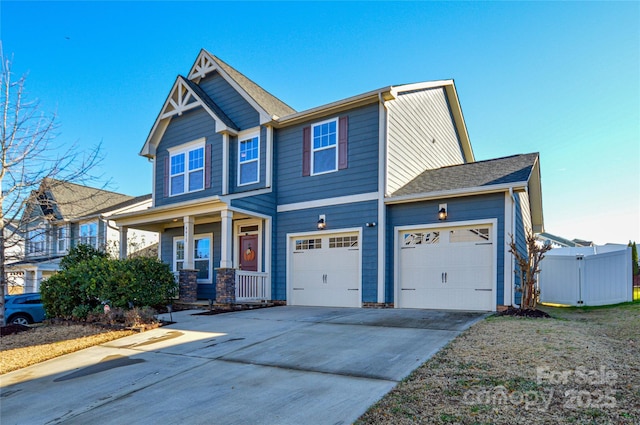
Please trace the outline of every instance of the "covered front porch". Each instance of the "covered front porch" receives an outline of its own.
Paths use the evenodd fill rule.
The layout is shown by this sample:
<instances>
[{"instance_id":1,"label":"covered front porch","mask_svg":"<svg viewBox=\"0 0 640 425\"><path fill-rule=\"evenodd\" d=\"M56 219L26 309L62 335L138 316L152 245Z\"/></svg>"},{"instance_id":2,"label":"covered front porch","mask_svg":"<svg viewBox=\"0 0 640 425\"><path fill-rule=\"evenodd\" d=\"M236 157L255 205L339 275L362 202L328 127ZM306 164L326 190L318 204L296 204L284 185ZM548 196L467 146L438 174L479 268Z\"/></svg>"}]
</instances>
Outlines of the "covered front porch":
<instances>
[{"instance_id":1,"label":"covered front porch","mask_svg":"<svg viewBox=\"0 0 640 425\"><path fill-rule=\"evenodd\" d=\"M130 229L136 229L157 232L159 236L158 256L164 262L169 264L179 283L180 289L180 301L212 300L219 304L231 304L241 302L258 302L271 300L271 255L272 221L271 217L231 206L229 201L216 196L205 200L191 201L151 208L147 210L129 213L114 217L120 232L119 256L125 259L127 255L127 234Z\"/></svg>"}]
</instances>

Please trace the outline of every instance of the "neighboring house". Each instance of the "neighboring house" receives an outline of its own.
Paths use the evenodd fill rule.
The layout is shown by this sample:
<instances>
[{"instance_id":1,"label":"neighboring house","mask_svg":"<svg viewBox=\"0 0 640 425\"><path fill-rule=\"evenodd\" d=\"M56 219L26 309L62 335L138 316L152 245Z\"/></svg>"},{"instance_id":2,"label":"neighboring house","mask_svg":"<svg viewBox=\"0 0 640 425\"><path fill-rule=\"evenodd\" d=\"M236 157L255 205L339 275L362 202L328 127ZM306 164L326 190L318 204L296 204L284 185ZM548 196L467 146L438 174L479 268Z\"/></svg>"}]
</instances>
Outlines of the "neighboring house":
<instances>
[{"instance_id":1,"label":"neighboring house","mask_svg":"<svg viewBox=\"0 0 640 425\"><path fill-rule=\"evenodd\" d=\"M50 276L58 270L60 259L69 252L69 249L80 244L90 245L97 249L118 251L120 243L120 232L111 218L112 215L147 209L151 204L151 195L147 195L136 197L52 179L44 179L38 190L33 192L27 201L20 225L25 238L24 256L18 261L7 265L8 274L21 275L24 281L24 292L38 292L42 280ZM158 241L158 233L138 231L131 233L126 247L133 252L146 247Z\"/></svg>"},{"instance_id":2,"label":"neighboring house","mask_svg":"<svg viewBox=\"0 0 640 425\"><path fill-rule=\"evenodd\" d=\"M19 222L6 220L3 228L5 249L5 264L11 264L21 260L24 256L24 238L19 229ZM6 293L10 295L23 293L24 283L24 274L21 272L10 271L6 273L7 284L6 289Z\"/></svg>"},{"instance_id":3,"label":"neighboring house","mask_svg":"<svg viewBox=\"0 0 640 425\"><path fill-rule=\"evenodd\" d=\"M571 240L555 235L545 232L540 233L536 234L536 238L540 243L545 244L550 244L554 248L590 247L594 246L593 242L576 239Z\"/></svg>"},{"instance_id":4,"label":"neighboring house","mask_svg":"<svg viewBox=\"0 0 640 425\"><path fill-rule=\"evenodd\" d=\"M298 113L211 53L202 50L186 77L178 76L140 153L153 162L153 208L116 216L119 227L160 232L160 258L181 274L181 298L216 299L220 302L249 299L275 300L294 305L343 306L379 306L487 310L516 303L514 262L507 245L512 233L520 249L525 249L525 231L543 232L539 156L535 153L475 162L454 82L449 80L385 87Z\"/></svg>"}]
</instances>

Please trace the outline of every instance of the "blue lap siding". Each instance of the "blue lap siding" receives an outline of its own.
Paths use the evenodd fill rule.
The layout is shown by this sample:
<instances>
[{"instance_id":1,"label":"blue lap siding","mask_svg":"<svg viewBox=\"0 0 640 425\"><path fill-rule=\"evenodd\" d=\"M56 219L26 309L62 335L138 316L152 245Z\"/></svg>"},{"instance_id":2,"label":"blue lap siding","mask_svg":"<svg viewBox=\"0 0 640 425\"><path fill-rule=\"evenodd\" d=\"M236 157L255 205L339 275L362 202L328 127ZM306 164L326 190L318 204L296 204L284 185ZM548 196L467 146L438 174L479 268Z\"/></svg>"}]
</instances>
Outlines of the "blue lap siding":
<instances>
[{"instance_id":1,"label":"blue lap siding","mask_svg":"<svg viewBox=\"0 0 640 425\"><path fill-rule=\"evenodd\" d=\"M278 205L378 191L378 104L376 103L345 112L324 117L298 125L277 130L275 138L275 156L277 164L274 171L275 180L274 185L278 190ZM348 116L348 168L325 174L306 176L302 176L303 154L303 128L315 123L343 116Z\"/></svg>"},{"instance_id":2,"label":"blue lap siding","mask_svg":"<svg viewBox=\"0 0 640 425\"><path fill-rule=\"evenodd\" d=\"M504 233L504 193L480 195L459 198L390 205L387 210L386 259L386 279L385 302L394 302L394 268L395 238L394 227L399 226L406 226L428 224L440 224L444 226L455 226L456 222L474 220L497 219L497 265L496 269L497 277L497 287L496 300L498 305L503 304L504 284L504 248L505 244ZM438 221L438 207L440 203L447 203L448 216L446 222ZM459 260L464 262L464 257Z\"/></svg>"},{"instance_id":3,"label":"blue lap siding","mask_svg":"<svg viewBox=\"0 0 640 425\"><path fill-rule=\"evenodd\" d=\"M203 90L224 112L241 130L249 129L259 125L259 114L229 83L216 72L209 75L200 81L199 85Z\"/></svg>"},{"instance_id":4,"label":"blue lap siding","mask_svg":"<svg viewBox=\"0 0 640 425\"><path fill-rule=\"evenodd\" d=\"M277 300L286 300L287 246L287 233L317 232L318 215L322 214L326 215L327 229L321 232L328 233L347 228L362 228L362 239L361 243L362 259L362 302L377 302L377 237L378 227L369 228L364 226L366 222L377 221L377 201L355 203L278 213L274 239L272 291L273 298Z\"/></svg>"}]
</instances>

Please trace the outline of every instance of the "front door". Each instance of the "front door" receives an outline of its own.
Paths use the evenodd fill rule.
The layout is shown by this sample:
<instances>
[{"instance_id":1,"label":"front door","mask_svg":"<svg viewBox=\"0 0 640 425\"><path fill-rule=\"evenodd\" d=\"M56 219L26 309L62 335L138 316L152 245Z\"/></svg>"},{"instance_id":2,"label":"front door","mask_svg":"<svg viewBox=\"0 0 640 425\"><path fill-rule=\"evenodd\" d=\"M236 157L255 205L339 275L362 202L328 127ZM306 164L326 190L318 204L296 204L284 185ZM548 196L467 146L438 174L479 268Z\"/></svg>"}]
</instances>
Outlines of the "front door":
<instances>
[{"instance_id":1,"label":"front door","mask_svg":"<svg viewBox=\"0 0 640 425\"><path fill-rule=\"evenodd\" d=\"M254 235L241 235L239 246L240 250L239 255L239 267L241 270L258 272L258 234Z\"/></svg>"}]
</instances>

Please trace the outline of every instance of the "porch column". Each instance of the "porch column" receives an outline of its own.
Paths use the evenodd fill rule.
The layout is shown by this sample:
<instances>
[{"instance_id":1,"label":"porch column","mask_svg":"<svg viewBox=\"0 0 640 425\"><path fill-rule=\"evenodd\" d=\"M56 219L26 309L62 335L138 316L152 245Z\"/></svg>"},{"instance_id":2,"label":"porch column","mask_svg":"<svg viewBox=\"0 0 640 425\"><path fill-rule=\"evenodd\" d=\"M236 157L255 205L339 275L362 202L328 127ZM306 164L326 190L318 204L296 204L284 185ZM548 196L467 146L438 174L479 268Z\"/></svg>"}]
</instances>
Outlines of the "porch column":
<instances>
[{"instance_id":1,"label":"porch column","mask_svg":"<svg viewBox=\"0 0 640 425\"><path fill-rule=\"evenodd\" d=\"M232 251L232 246L233 232L232 230L233 212L229 210L221 210L221 255L220 268L224 269L233 268Z\"/></svg>"},{"instance_id":2,"label":"porch column","mask_svg":"<svg viewBox=\"0 0 640 425\"><path fill-rule=\"evenodd\" d=\"M128 243L128 228L125 226L121 226L119 230L119 257L122 261L123 260L127 258Z\"/></svg>"},{"instance_id":3,"label":"porch column","mask_svg":"<svg viewBox=\"0 0 640 425\"><path fill-rule=\"evenodd\" d=\"M184 228L184 257L183 268L190 270L194 269L194 218L191 216L186 216L183 218Z\"/></svg>"}]
</instances>

